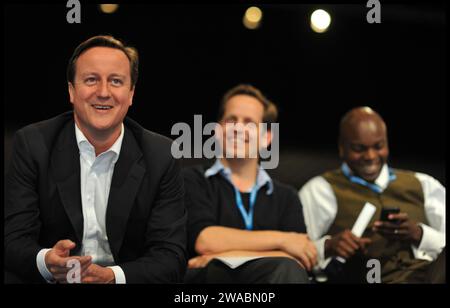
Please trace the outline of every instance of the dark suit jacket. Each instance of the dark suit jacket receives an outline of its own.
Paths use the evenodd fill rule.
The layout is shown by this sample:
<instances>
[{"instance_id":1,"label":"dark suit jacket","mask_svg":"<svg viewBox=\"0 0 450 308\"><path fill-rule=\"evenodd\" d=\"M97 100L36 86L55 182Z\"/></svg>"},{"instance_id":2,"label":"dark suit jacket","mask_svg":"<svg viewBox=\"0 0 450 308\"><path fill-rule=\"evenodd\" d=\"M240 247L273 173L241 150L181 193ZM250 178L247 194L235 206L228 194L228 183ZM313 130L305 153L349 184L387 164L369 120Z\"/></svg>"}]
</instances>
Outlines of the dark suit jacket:
<instances>
[{"instance_id":1,"label":"dark suit jacket","mask_svg":"<svg viewBox=\"0 0 450 308\"><path fill-rule=\"evenodd\" d=\"M112 179L106 215L106 229L110 246L116 265L120 265L125 274L127 283L170 283L182 281L186 266L186 213L184 205L184 189L179 165L170 154L171 140L144 129L131 119L125 118L124 123L125 131L119 158L116 163ZM41 248L52 248L56 242L62 239L72 239L80 248L83 234L83 219L80 186L80 167L79 150L76 142L73 112L68 112L54 118L27 126L16 133L10 167L6 176L5 187L5 270L14 274L26 282L45 282L37 269L36 257Z\"/></svg>"}]
</instances>

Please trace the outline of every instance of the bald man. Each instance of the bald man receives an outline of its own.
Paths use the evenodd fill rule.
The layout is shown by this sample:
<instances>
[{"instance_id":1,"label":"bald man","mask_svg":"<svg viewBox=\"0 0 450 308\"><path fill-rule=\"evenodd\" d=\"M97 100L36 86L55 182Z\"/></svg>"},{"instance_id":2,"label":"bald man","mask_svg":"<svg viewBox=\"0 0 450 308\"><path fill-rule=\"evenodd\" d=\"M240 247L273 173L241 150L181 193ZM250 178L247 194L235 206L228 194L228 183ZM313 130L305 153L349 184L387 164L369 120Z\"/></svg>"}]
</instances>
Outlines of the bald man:
<instances>
[{"instance_id":1,"label":"bald man","mask_svg":"<svg viewBox=\"0 0 450 308\"><path fill-rule=\"evenodd\" d=\"M299 191L308 234L315 243L319 254L319 267L329 273L340 273L337 281L366 282L368 270L367 261L372 258L380 261L380 274L382 283L403 283L426 282L431 262L435 260L445 245L445 189L437 180L426 174L390 168L387 163L389 152L386 125L380 115L368 107L358 107L347 112L341 119L339 137L339 154L343 162L339 169L327 172L308 181ZM366 201L376 206L376 211L362 237L357 237L350 231ZM388 215L388 220L381 221L381 210L388 207L399 207L399 213ZM345 259L341 266L336 267L336 257L340 260Z\"/></svg>"}]
</instances>

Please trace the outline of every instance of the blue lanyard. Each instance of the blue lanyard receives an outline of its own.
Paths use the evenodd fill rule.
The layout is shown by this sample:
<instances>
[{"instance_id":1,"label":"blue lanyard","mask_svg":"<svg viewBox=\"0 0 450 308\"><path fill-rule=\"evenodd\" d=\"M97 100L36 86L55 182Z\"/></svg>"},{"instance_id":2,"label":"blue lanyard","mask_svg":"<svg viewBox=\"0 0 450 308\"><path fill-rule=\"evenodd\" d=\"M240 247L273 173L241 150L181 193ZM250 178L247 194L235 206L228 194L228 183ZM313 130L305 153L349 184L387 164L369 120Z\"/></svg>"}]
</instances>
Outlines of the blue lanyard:
<instances>
[{"instance_id":1,"label":"blue lanyard","mask_svg":"<svg viewBox=\"0 0 450 308\"><path fill-rule=\"evenodd\" d=\"M383 192L382 188L375 184L374 183L370 183L361 178L354 175L351 175L350 172L349 168L346 166L342 166L341 170L342 170L344 174L351 182L359 184L368 187L368 188L376 193L380 194ZM396 179L396 176L391 168L388 168L389 174L389 182L390 182Z\"/></svg>"},{"instance_id":2,"label":"blue lanyard","mask_svg":"<svg viewBox=\"0 0 450 308\"><path fill-rule=\"evenodd\" d=\"M244 207L242 199L241 194L238 189L234 186L235 193L236 203L245 223L246 230L252 230L253 228L253 221L254 207L256 199L257 191L257 185L255 184L251 191L250 196L249 208L249 212L248 213Z\"/></svg>"}]
</instances>

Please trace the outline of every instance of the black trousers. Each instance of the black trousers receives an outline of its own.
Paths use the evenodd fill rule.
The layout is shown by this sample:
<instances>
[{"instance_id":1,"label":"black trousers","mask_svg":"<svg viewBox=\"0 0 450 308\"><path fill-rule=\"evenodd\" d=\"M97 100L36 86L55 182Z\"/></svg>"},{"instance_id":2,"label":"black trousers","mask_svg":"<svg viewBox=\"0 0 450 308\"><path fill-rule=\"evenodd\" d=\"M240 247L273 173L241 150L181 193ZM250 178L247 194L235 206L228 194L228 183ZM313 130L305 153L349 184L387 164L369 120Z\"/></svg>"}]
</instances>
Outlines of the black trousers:
<instances>
[{"instance_id":1,"label":"black trousers","mask_svg":"<svg viewBox=\"0 0 450 308\"><path fill-rule=\"evenodd\" d=\"M186 273L184 282L191 284L277 284L300 283L309 283L308 275L304 269L295 261L289 258L283 257L268 257L259 259L252 260L234 269L232 269L218 260L214 259L210 261L206 267L198 269L188 269Z\"/></svg>"},{"instance_id":2,"label":"black trousers","mask_svg":"<svg viewBox=\"0 0 450 308\"><path fill-rule=\"evenodd\" d=\"M431 263L428 271L426 277L426 282L429 283L440 284L444 284L446 281L446 249L445 246L443 250L440 254L435 261Z\"/></svg>"},{"instance_id":3,"label":"black trousers","mask_svg":"<svg viewBox=\"0 0 450 308\"><path fill-rule=\"evenodd\" d=\"M424 265L416 267L409 267L405 269L399 268L398 270L399 276L394 280L387 283L404 283L410 284L421 283L429 283L442 284L446 282L446 250L445 246L443 250L434 262L423 261ZM327 283L333 284L346 283L367 283L366 275L368 270L366 266L368 258L360 255L356 255L348 260L344 265L333 259L329 264L325 270L328 279ZM382 276L382 283L386 282Z\"/></svg>"}]
</instances>

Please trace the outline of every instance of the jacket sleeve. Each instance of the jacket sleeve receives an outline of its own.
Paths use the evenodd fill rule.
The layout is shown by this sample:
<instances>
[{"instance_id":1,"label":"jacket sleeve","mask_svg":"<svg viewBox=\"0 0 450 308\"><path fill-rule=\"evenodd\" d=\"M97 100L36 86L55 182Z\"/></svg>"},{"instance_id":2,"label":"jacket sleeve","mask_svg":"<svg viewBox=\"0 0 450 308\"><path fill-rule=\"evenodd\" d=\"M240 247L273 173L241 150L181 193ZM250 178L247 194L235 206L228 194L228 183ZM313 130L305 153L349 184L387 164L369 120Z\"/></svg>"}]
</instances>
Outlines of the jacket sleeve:
<instances>
[{"instance_id":1,"label":"jacket sleeve","mask_svg":"<svg viewBox=\"0 0 450 308\"><path fill-rule=\"evenodd\" d=\"M39 234L41 229L39 205L39 198L37 186L37 182L39 177L37 165L33 158L32 152L27 141L25 130L19 130L14 137L13 148L10 165L5 178L5 193L4 208L5 214L4 218L5 226L4 244L5 254L5 270L10 272L17 276L25 282L45 282L37 269L36 258L38 253L42 248L38 243Z\"/></svg>"}]
</instances>

